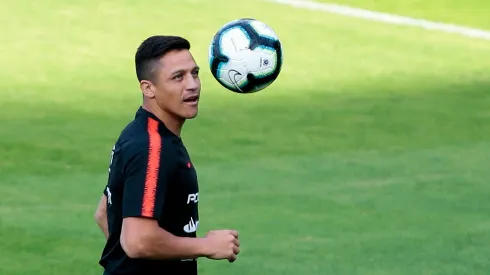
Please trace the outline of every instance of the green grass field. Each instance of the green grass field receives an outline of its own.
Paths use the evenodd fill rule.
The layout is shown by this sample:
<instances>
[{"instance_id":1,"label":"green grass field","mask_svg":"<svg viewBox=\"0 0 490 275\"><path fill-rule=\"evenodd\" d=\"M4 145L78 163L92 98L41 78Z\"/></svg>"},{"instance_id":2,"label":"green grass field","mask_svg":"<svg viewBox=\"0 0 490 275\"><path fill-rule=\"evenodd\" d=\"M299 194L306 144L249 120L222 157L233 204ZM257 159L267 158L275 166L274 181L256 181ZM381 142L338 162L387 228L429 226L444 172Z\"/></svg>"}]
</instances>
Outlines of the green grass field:
<instances>
[{"instance_id":1,"label":"green grass field","mask_svg":"<svg viewBox=\"0 0 490 275\"><path fill-rule=\"evenodd\" d=\"M321 0L317 2L335 3L384 12L394 13L405 16L409 16L449 23L460 24L475 27L486 28L490 28L490 21L487 16L490 12L490 2L483 0L432 0L428 1L424 0L405 0L401 1L383 0L339 0L333 1L325 0Z\"/></svg>"},{"instance_id":2,"label":"green grass field","mask_svg":"<svg viewBox=\"0 0 490 275\"><path fill-rule=\"evenodd\" d=\"M437 275L490 273L490 186L488 182L490 173L490 42L414 28L388 25L258 1L150 1L72 1L48 0L39 2L12 1L2 4L0 22L4 27L1 37L0 102L0 275L70 275L103 274L97 263L105 240L94 222L93 214L106 180L111 148L120 131L132 118L141 98L134 70L133 60L137 45L150 34L181 34L191 40L193 53L202 68L203 90L199 116L185 125L184 138L200 177L200 235L214 228L235 228L241 232L242 252L236 264L200 259L200 274L272 275L287 274ZM239 17L256 17L274 28L282 40L284 48L284 68L277 82L262 92L252 95L240 95L224 90L213 79L207 67L207 49L214 32L225 23ZM465 13L456 8L437 9L443 2L433 0L396 7L389 1L358 1L338 1L356 6L490 29L487 12L468 12L489 5L483 1L466 1Z\"/></svg>"}]
</instances>

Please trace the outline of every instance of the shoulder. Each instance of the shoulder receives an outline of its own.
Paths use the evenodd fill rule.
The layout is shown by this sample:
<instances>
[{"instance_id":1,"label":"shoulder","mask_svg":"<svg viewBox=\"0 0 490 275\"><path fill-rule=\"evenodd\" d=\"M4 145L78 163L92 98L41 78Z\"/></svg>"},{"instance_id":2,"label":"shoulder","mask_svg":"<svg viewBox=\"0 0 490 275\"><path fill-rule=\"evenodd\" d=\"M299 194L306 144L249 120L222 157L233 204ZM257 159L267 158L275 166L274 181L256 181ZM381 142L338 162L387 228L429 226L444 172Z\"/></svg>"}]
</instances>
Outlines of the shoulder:
<instances>
[{"instance_id":1,"label":"shoulder","mask_svg":"<svg viewBox=\"0 0 490 275\"><path fill-rule=\"evenodd\" d=\"M150 161L154 162L156 161L168 163L173 162L177 156L176 152L177 148L176 143L173 137L160 134L158 131L154 132L147 129L142 129L140 125L123 131L115 147L118 154L124 158L125 162L129 162L135 159L143 161Z\"/></svg>"},{"instance_id":2,"label":"shoulder","mask_svg":"<svg viewBox=\"0 0 490 275\"><path fill-rule=\"evenodd\" d=\"M117 142L115 146L117 151L118 151L122 154L132 153L136 152L141 151L148 147L149 141L149 137L147 129L147 126L144 121L138 120L134 120L128 124L121 132Z\"/></svg>"},{"instance_id":3,"label":"shoulder","mask_svg":"<svg viewBox=\"0 0 490 275\"><path fill-rule=\"evenodd\" d=\"M122 143L130 141L131 142L136 141L141 142L145 142L143 141L148 140L148 133L151 132L149 128L149 125L147 120L139 118L140 119L135 119L126 125L124 129L121 132L119 137L119 141Z\"/></svg>"},{"instance_id":4,"label":"shoulder","mask_svg":"<svg viewBox=\"0 0 490 275\"><path fill-rule=\"evenodd\" d=\"M163 145L172 146L174 138L174 136L167 134L163 133L163 134L159 131L160 123L156 120L152 118L139 118L141 119L136 119L127 124L125 128L121 132L119 138L119 143L124 144L128 146L132 146L144 144L158 146L158 143L163 146Z\"/></svg>"}]
</instances>

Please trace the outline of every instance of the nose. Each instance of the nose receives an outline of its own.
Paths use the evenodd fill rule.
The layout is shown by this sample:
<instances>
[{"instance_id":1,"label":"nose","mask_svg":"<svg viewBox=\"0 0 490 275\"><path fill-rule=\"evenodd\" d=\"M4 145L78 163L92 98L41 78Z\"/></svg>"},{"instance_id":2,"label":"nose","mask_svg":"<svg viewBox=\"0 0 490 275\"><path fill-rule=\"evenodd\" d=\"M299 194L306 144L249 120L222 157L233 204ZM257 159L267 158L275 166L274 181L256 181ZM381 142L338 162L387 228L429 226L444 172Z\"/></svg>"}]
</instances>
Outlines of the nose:
<instances>
[{"instance_id":1,"label":"nose","mask_svg":"<svg viewBox=\"0 0 490 275\"><path fill-rule=\"evenodd\" d=\"M193 77L195 76L191 75L187 78L186 85L186 90L193 91L197 90L198 89L200 85L200 81L198 77Z\"/></svg>"}]
</instances>

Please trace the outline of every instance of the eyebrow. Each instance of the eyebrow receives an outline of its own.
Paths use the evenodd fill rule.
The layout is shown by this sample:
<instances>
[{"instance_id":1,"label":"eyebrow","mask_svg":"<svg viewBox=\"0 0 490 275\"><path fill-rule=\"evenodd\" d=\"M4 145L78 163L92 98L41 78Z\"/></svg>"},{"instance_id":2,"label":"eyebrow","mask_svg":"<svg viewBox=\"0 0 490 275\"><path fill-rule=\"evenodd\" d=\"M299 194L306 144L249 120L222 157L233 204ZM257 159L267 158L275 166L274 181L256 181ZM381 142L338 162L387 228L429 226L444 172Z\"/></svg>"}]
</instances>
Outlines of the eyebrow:
<instances>
[{"instance_id":1,"label":"eyebrow","mask_svg":"<svg viewBox=\"0 0 490 275\"><path fill-rule=\"evenodd\" d=\"M182 73L186 71L185 69L179 69L181 70L177 70L171 73L173 74L170 75L175 75L179 73ZM200 70L200 67L198 66L196 66L192 68L191 71Z\"/></svg>"}]
</instances>

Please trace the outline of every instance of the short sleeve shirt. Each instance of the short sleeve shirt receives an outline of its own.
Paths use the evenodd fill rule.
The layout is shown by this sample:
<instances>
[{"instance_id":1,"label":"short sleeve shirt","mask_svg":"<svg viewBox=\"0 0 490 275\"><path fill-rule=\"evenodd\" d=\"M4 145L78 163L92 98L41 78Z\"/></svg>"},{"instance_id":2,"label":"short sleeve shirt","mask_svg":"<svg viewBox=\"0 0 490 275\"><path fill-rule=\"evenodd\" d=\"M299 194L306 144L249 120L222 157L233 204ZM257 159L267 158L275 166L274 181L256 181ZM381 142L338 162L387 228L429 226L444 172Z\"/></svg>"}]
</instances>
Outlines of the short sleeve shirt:
<instances>
[{"instance_id":1,"label":"short sleeve shirt","mask_svg":"<svg viewBox=\"0 0 490 275\"><path fill-rule=\"evenodd\" d=\"M104 249L99 263L110 274L150 275L157 274L197 274L197 259L159 260L133 259L126 255L120 244L120 237L123 219L127 217L139 217L153 219L157 221L160 227L177 236L184 237L195 237L199 221L198 207L199 191L196 171L181 138L170 132L160 120L151 113L140 107L136 113L134 120L129 123L121 133L113 148L109 170L108 182L103 191L107 197L107 212L109 231L109 237Z\"/></svg>"}]
</instances>

